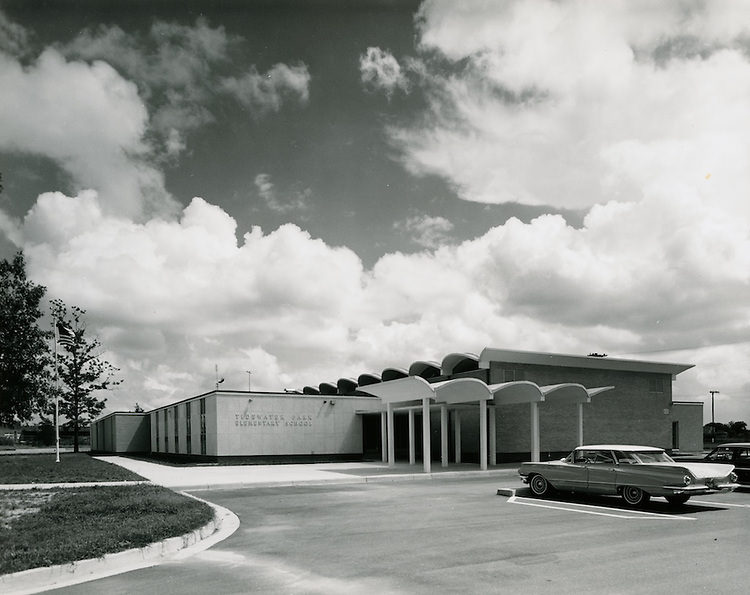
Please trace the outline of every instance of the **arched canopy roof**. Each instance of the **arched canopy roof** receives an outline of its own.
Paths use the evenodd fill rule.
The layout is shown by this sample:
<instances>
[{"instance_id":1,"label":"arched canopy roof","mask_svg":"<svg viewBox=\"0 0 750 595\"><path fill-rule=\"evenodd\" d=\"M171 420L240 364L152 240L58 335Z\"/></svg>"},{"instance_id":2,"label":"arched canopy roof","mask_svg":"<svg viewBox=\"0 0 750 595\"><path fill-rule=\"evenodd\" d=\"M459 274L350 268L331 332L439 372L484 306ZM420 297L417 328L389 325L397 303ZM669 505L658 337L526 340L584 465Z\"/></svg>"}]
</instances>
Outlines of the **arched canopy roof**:
<instances>
[{"instance_id":1,"label":"arched canopy roof","mask_svg":"<svg viewBox=\"0 0 750 595\"><path fill-rule=\"evenodd\" d=\"M303 394L312 395L319 395L321 391L317 388L309 386L305 386L304 388L303 386Z\"/></svg>"},{"instance_id":2,"label":"arched canopy roof","mask_svg":"<svg viewBox=\"0 0 750 595\"><path fill-rule=\"evenodd\" d=\"M381 376L377 374L371 373L363 373L358 376L357 383L360 386L365 386L382 382Z\"/></svg>"},{"instance_id":3,"label":"arched canopy roof","mask_svg":"<svg viewBox=\"0 0 750 595\"><path fill-rule=\"evenodd\" d=\"M320 394L325 395L336 395L338 390L336 385L331 383L324 382L319 385Z\"/></svg>"},{"instance_id":4,"label":"arched canopy roof","mask_svg":"<svg viewBox=\"0 0 750 595\"><path fill-rule=\"evenodd\" d=\"M386 403L401 403L428 398L434 400L435 396L434 388L423 378L416 376L409 376L407 377L368 386L360 387L360 391L376 396Z\"/></svg>"},{"instance_id":5,"label":"arched canopy roof","mask_svg":"<svg viewBox=\"0 0 750 595\"><path fill-rule=\"evenodd\" d=\"M337 381L337 390L339 394L343 395L353 393L357 388L357 381L351 378L342 378Z\"/></svg>"},{"instance_id":6,"label":"arched canopy roof","mask_svg":"<svg viewBox=\"0 0 750 595\"><path fill-rule=\"evenodd\" d=\"M590 402L591 398L585 387L583 385L575 383L562 383L560 384L539 387L546 399L551 402L570 403L586 403Z\"/></svg>"},{"instance_id":7,"label":"arched canopy roof","mask_svg":"<svg viewBox=\"0 0 750 595\"><path fill-rule=\"evenodd\" d=\"M588 389L577 383L566 383L541 387L530 381L517 381L488 385L478 378L458 378L432 383L419 376L408 377L360 387L359 392L373 395L388 403L410 404L423 399L429 399L437 403L456 404L493 400L495 405L503 405L540 402L585 403L590 402L591 396L613 388L607 387Z\"/></svg>"},{"instance_id":8,"label":"arched canopy roof","mask_svg":"<svg viewBox=\"0 0 750 595\"><path fill-rule=\"evenodd\" d=\"M588 393L591 397L595 396L603 392L609 391L614 389L616 387L612 386L607 386L603 387L600 387L588 389L586 389Z\"/></svg>"},{"instance_id":9,"label":"arched canopy roof","mask_svg":"<svg viewBox=\"0 0 750 595\"><path fill-rule=\"evenodd\" d=\"M465 403L491 399L492 395L488 387L483 381L473 378L459 378L435 383L431 385L433 388L437 402L452 403Z\"/></svg>"},{"instance_id":10,"label":"arched canopy roof","mask_svg":"<svg viewBox=\"0 0 750 595\"><path fill-rule=\"evenodd\" d=\"M432 361L416 361L410 365L408 374L411 376L417 376L426 379L432 378L441 375L441 367L439 363Z\"/></svg>"},{"instance_id":11,"label":"arched canopy roof","mask_svg":"<svg viewBox=\"0 0 750 595\"><path fill-rule=\"evenodd\" d=\"M405 378L409 375L407 370L400 368L396 368L390 367L383 370L381 377L382 381L385 382L395 380L401 378Z\"/></svg>"},{"instance_id":12,"label":"arched canopy roof","mask_svg":"<svg viewBox=\"0 0 750 595\"><path fill-rule=\"evenodd\" d=\"M515 381L490 385L488 387L492 395L496 405L502 405L522 403L541 402L545 400L544 395L537 384L529 381Z\"/></svg>"},{"instance_id":13,"label":"arched canopy roof","mask_svg":"<svg viewBox=\"0 0 750 595\"><path fill-rule=\"evenodd\" d=\"M479 358L477 355L469 353L451 353L443 358L441 366L442 371L442 375L449 375L476 370L479 366L478 362Z\"/></svg>"}]
</instances>

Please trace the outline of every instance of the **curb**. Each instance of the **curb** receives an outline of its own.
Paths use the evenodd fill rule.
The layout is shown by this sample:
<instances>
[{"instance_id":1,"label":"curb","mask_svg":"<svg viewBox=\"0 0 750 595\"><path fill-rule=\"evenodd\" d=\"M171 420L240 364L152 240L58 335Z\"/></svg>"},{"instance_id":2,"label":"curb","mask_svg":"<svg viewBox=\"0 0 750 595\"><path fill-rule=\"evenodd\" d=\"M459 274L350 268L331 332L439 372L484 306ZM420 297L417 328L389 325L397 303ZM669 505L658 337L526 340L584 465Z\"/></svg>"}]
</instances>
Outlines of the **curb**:
<instances>
[{"instance_id":1,"label":"curb","mask_svg":"<svg viewBox=\"0 0 750 595\"><path fill-rule=\"evenodd\" d=\"M214 509L214 518L202 527L184 535L169 538L142 548L136 548L112 554L106 554L100 558L82 560L65 564L27 570L0 576L0 591L6 595L20 595L43 592L50 589L70 586L134 570L155 566L172 559L182 559L208 548L232 535L239 526L239 519L232 511L188 494L183 495L206 503Z\"/></svg>"}]
</instances>

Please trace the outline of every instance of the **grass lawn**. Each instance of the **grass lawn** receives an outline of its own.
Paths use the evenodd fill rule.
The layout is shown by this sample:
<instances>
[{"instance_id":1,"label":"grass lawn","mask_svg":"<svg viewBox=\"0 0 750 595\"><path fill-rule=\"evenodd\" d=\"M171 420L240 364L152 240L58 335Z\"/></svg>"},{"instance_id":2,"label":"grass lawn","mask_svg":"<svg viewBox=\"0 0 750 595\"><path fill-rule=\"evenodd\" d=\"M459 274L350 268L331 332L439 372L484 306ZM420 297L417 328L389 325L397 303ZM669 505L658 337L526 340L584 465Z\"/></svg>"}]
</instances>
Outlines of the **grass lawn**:
<instances>
[{"instance_id":1,"label":"grass lawn","mask_svg":"<svg viewBox=\"0 0 750 595\"><path fill-rule=\"evenodd\" d=\"M213 509L206 504L161 487L148 484L121 486L78 487L43 489L0 490L0 574L92 558L150 544L166 538L182 535L205 525L213 516ZM55 454L0 455L0 484L69 483L139 480L143 478L116 465L97 460L86 454L62 453L60 463L55 463Z\"/></svg>"},{"instance_id":2,"label":"grass lawn","mask_svg":"<svg viewBox=\"0 0 750 595\"><path fill-rule=\"evenodd\" d=\"M95 459L87 454L83 453L61 453L60 462L56 463L54 454L26 454L22 455L8 454L0 456L0 484L61 483L73 483L99 481L116 481L145 480L136 474L116 465Z\"/></svg>"},{"instance_id":3,"label":"grass lawn","mask_svg":"<svg viewBox=\"0 0 750 595\"><path fill-rule=\"evenodd\" d=\"M213 510L207 505L159 486L147 485L107 486L42 490L0 491L0 575L32 568L59 564L96 557L136 547L142 547L165 538L181 535L205 525L213 516Z\"/></svg>"}]
</instances>

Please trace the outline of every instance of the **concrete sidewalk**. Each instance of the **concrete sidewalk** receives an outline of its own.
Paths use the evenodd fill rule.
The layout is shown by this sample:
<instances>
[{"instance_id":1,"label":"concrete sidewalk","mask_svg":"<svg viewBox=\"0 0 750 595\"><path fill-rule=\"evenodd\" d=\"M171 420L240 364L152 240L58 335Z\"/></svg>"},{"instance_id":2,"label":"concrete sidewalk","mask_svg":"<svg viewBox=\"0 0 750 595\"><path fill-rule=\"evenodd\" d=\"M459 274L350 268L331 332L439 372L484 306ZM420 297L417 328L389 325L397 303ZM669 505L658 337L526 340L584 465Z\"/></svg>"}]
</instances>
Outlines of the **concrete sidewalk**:
<instances>
[{"instance_id":1,"label":"concrete sidewalk","mask_svg":"<svg viewBox=\"0 0 750 595\"><path fill-rule=\"evenodd\" d=\"M221 466L214 465L174 466L139 459L117 456L99 456L98 459L121 466L159 485L177 490L201 490L262 487L273 487L341 483L339 484L469 477L471 476L517 478L517 463L494 466L485 471L480 470L478 465L464 464L452 464L445 468L433 465L431 473L424 473L420 464L397 463L393 468L384 463L367 462Z\"/></svg>"}]
</instances>

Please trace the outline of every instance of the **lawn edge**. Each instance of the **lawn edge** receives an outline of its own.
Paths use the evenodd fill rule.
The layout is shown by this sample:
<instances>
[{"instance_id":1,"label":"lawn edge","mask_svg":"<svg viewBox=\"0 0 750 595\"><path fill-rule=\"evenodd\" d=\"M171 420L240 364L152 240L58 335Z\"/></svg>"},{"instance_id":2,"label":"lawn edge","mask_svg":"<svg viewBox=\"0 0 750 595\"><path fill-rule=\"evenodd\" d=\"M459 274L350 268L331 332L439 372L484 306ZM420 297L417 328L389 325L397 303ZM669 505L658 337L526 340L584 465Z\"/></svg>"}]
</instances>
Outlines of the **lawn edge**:
<instances>
[{"instance_id":1,"label":"lawn edge","mask_svg":"<svg viewBox=\"0 0 750 595\"><path fill-rule=\"evenodd\" d=\"M180 536L168 538L141 548L135 548L90 559L46 567L36 568L8 574L0 575L0 591L7 595L20 595L40 592L51 589L69 586L134 570L158 565L169 559L185 557L206 549L228 537L239 527L239 518L230 510L184 492L179 493L207 504L215 511L213 519L200 528Z\"/></svg>"}]
</instances>

